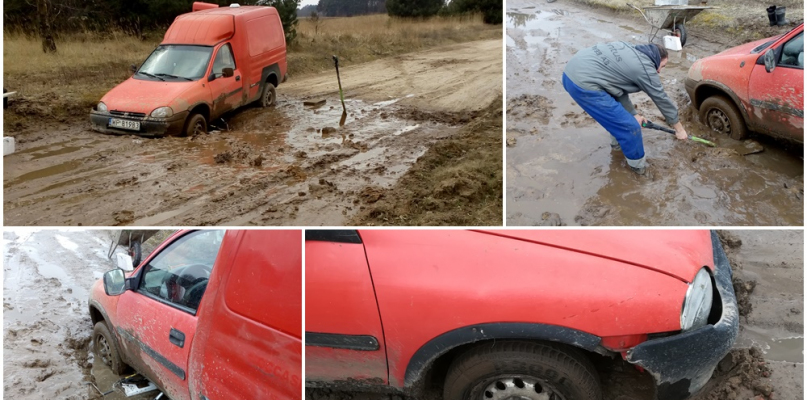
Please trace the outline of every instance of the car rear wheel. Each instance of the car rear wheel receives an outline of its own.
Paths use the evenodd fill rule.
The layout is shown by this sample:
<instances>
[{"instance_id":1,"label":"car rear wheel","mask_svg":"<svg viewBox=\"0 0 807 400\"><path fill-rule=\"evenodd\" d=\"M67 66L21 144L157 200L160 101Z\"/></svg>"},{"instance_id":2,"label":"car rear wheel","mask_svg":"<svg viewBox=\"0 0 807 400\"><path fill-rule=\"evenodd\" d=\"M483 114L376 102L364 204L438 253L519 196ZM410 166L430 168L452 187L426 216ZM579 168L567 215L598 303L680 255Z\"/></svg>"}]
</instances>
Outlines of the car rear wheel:
<instances>
[{"instance_id":1,"label":"car rear wheel","mask_svg":"<svg viewBox=\"0 0 807 400\"><path fill-rule=\"evenodd\" d=\"M276 91L275 87L272 83L268 82L264 85L264 89L261 98L261 107L269 107L275 104L276 100Z\"/></svg>"},{"instance_id":2,"label":"car rear wheel","mask_svg":"<svg viewBox=\"0 0 807 400\"><path fill-rule=\"evenodd\" d=\"M590 361L579 351L571 347L561 345L526 342L496 342L475 347L462 354L452 362L444 386L444 400L504 400L508 399L529 400L600 400L602 396L598 375Z\"/></svg>"},{"instance_id":3,"label":"car rear wheel","mask_svg":"<svg viewBox=\"0 0 807 400\"><path fill-rule=\"evenodd\" d=\"M192 137L198 135L207 133L207 122L204 116L197 113L190 116L186 124L185 131L185 136Z\"/></svg>"},{"instance_id":4,"label":"car rear wheel","mask_svg":"<svg viewBox=\"0 0 807 400\"><path fill-rule=\"evenodd\" d=\"M706 99L700 106L700 117L701 121L714 131L727 135L736 140L743 140L747 135L747 129L743 119L738 110L730 100L721 96L713 96Z\"/></svg>"},{"instance_id":5,"label":"car rear wheel","mask_svg":"<svg viewBox=\"0 0 807 400\"><path fill-rule=\"evenodd\" d=\"M120 357L114 337L109 331L104 320L95 324L92 337L93 349L96 362L100 362L106 365L111 369L113 373L120 375L125 371L126 365Z\"/></svg>"}]
</instances>

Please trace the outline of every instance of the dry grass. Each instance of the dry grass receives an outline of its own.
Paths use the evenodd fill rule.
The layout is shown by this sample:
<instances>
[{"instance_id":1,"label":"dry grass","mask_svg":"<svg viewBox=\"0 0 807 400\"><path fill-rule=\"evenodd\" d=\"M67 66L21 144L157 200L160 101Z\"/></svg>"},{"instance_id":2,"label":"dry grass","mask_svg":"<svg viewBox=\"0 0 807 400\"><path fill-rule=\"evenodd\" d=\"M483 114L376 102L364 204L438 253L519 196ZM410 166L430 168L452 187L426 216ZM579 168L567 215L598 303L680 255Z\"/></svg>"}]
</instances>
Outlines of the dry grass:
<instances>
[{"instance_id":1,"label":"dry grass","mask_svg":"<svg viewBox=\"0 0 807 400\"><path fill-rule=\"evenodd\" d=\"M767 37L773 35L768 29L759 29L769 25L766 11L765 9L773 3L761 0L707 0L707 6L713 6L717 9L703 11L686 24L699 32L705 34L713 32L725 33L737 37L738 42ZM626 5L626 0L572 0L581 3L600 8L609 9L621 13L633 13L641 23L645 24L644 20L638 12ZM775 4L787 7L787 19L794 21L804 20L804 0L780 0ZM629 2L640 8L654 5L654 0L634 0Z\"/></svg>"},{"instance_id":2,"label":"dry grass","mask_svg":"<svg viewBox=\"0 0 807 400\"><path fill-rule=\"evenodd\" d=\"M10 101L10 112L5 114L4 128L14 130L24 129L33 118L61 121L86 118L90 108L110 89L127 78L130 64L140 64L161 41L163 32L152 32L144 41L117 31L104 35L89 33L66 35L57 39L58 52L54 54L43 54L39 39L16 32L6 32L4 36L4 76L6 89L20 93ZM481 15L442 17L419 20L400 20L382 14L344 18L322 18L318 25L305 18L300 20L298 28L298 42L288 48L289 74L298 76L333 69L332 55L337 55L342 65L356 64L446 44L501 37L501 26L484 25Z\"/></svg>"},{"instance_id":3,"label":"dry grass","mask_svg":"<svg viewBox=\"0 0 807 400\"><path fill-rule=\"evenodd\" d=\"M481 14L447 17L437 17L420 20L409 20L392 18L385 14L379 14L346 18L322 18L317 25L308 18L300 19L298 27L298 42L289 49L289 74L307 74L333 68L331 56L336 54L344 65L356 64L445 44L487 39L501 38L502 34L501 25L497 26L483 24Z\"/></svg>"}]
</instances>

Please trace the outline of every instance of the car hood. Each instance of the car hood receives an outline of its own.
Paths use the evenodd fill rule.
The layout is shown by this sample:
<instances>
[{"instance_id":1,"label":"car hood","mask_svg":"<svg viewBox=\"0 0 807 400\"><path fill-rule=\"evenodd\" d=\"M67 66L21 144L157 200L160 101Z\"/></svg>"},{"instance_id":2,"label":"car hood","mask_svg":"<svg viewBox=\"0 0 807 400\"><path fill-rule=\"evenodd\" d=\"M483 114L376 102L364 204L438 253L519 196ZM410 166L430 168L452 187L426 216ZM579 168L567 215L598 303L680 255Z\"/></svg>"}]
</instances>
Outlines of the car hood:
<instances>
[{"instance_id":1,"label":"car hood","mask_svg":"<svg viewBox=\"0 0 807 400\"><path fill-rule=\"evenodd\" d=\"M709 230L697 230L693 231L677 230L658 231L654 230L593 230L587 231L573 230L551 230L529 231L507 230L487 230L482 232L518 240L526 241L622 262L668 275L690 284L698 271L705 266L714 271L712 244Z\"/></svg>"},{"instance_id":2,"label":"car hood","mask_svg":"<svg viewBox=\"0 0 807 400\"><path fill-rule=\"evenodd\" d=\"M192 89L202 84L198 81L188 82L167 81L163 82L130 78L111 90L101 99L110 111L116 111L133 112L149 114L158 107L171 106L174 112L178 112L186 110L190 104L194 103L193 99L184 97Z\"/></svg>"}]
</instances>

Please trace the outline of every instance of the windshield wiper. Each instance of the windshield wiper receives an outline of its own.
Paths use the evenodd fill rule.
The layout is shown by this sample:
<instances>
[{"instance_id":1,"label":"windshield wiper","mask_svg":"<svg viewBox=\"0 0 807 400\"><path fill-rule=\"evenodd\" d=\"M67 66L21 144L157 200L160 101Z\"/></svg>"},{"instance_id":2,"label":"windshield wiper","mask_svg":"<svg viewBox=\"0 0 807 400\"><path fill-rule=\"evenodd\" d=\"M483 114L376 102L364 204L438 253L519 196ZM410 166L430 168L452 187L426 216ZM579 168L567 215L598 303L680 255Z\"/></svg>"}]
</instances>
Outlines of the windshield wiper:
<instances>
[{"instance_id":1,"label":"windshield wiper","mask_svg":"<svg viewBox=\"0 0 807 400\"><path fill-rule=\"evenodd\" d=\"M177 79L184 79L189 81L193 81L194 80L186 77L182 77L169 74L161 73L155 75L160 76L162 76Z\"/></svg>"},{"instance_id":2,"label":"windshield wiper","mask_svg":"<svg viewBox=\"0 0 807 400\"><path fill-rule=\"evenodd\" d=\"M146 72L140 71L136 72L139 74L142 74L152 78L158 79L162 81L166 81L165 80L157 76L150 74Z\"/></svg>"}]
</instances>

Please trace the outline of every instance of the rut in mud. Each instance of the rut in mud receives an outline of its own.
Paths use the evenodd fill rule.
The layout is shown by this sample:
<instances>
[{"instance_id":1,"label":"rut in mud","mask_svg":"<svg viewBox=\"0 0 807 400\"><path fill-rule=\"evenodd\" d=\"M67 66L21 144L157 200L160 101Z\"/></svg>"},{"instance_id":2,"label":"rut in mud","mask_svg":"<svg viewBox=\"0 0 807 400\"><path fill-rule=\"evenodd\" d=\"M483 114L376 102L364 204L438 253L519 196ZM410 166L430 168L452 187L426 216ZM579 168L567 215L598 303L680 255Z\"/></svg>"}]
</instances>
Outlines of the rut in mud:
<instances>
[{"instance_id":1,"label":"rut in mud","mask_svg":"<svg viewBox=\"0 0 807 400\"><path fill-rule=\"evenodd\" d=\"M102 363L95 363L90 349L92 326L88 305L89 292L93 283L102 277L103 273L117 267L106 257L112 237L111 231L66 231L6 230L3 235L4 294L3 303L4 358L3 363L4 397L8 399L30 400L49 399L84 400L101 398L93 383L102 391L110 390L113 383L121 379ZM143 244L143 255L149 254L159 242L158 237ZM118 391L106 396L104 400L123 400L127 397ZM156 393L128 398L136 400L151 400Z\"/></svg>"},{"instance_id":2,"label":"rut in mud","mask_svg":"<svg viewBox=\"0 0 807 400\"><path fill-rule=\"evenodd\" d=\"M705 387L693 400L743 400L802 399L804 394L803 325L804 299L803 291L804 279L803 265L804 237L801 231L757 231L725 231L719 232L733 269L736 289L745 282L755 282L753 292L745 293L745 305L741 305L740 334L730 354L722 361ZM649 374L640 372L632 365L620 359L611 359L592 355L592 360L599 374L605 400L652 400L654 396L654 383ZM306 400L403 400L400 395L362 393L306 388ZM440 398L440 388L427 393L427 400Z\"/></svg>"},{"instance_id":3,"label":"rut in mud","mask_svg":"<svg viewBox=\"0 0 807 400\"><path fill-rule=\"evenodd\" d=\"M645 177L630 172L620 151L610 150L608 133L571 100L560 81L565 64L577 51L600 42L622 40L634 43L647 42L647 23L639 16L619 15L569 2L547 3L543 1L516 0L507 2L506 28L507 86L507 131L506 168L507 224L520 226L539 225L741 225L755 226L778 225L803 225L803 148L777 142L760 136L749 142L739 142L710 131L699 123L684 88L686 73L695 60L714 54L734 45L712 42L701 36L691 36L683 52L670 52L668 66L660 73L665 90L678 105L682 122L689 133L717 142L718 148L710 148L690 141L680 142L667 133L644 129L644 144L650 167ZM663 124L664 119L648 96L642 93L630 96L639 112L651 121ZM754 147L763 146L763 152L749 154L746 145Z\"/></svg>"},{"instance_id":4,"label":"rut in mud","mask_svg":"<svg viewBox=\"0 0 807 400\"><path fill-rule=\"evenodd\" d=\"M150 139L101 135L90 131L84 115L77 116L75 124L26 126L16 133L18 152L4 158L4 220L7 225L294 225L340 225L375 201L372 191L390 189L432 145L457 133L501 94L501 42L494 40L453 45L341 69L349 118L343 128L338 126L341 110L334 78L330 73L289 82L278 87L279 105L269 109L249 107L212 123L216 130L202 137ZM326 100L325 105L307 106L303 102ZM450 64L437 62L439 56L453 60ZM500 225L500 217L486 224Z\"/></svg>"}]
</instances>

